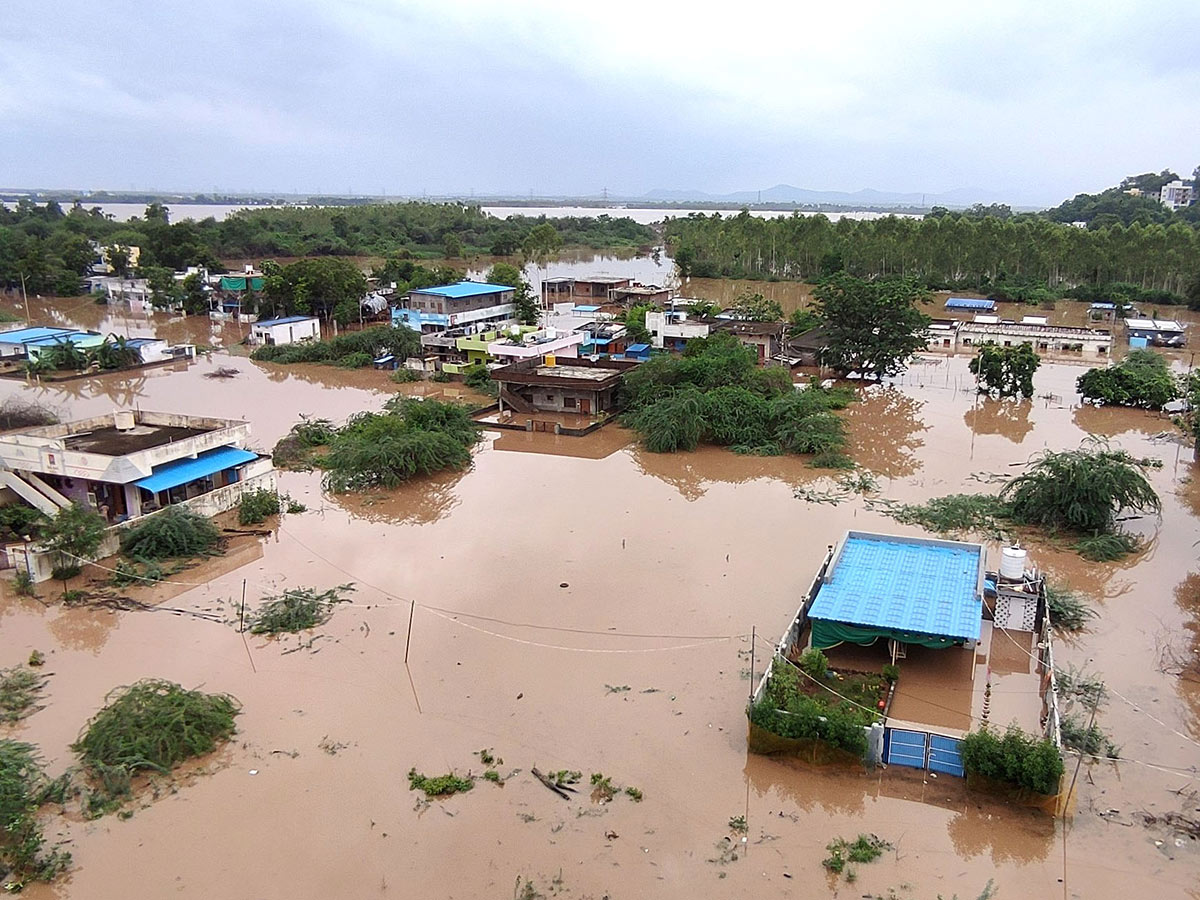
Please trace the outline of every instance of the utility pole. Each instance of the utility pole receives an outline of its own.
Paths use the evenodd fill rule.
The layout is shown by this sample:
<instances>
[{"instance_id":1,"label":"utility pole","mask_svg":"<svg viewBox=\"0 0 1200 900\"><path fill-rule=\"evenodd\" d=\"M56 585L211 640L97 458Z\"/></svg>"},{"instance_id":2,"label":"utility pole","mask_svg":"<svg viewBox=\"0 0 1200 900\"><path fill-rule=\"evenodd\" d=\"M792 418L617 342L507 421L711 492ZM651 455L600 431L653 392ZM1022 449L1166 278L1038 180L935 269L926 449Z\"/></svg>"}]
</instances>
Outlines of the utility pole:
<instances>
[{"instance_id":1,"label":"utility pole","mask_svg":"<svg viewBox=\"0 0 1200 900\"><path fill-rule=\"evenodd\" d=\"M26 286L25 275L21 272L20 274L25 315L26 325L29 326L30 324Z\"/></svg>"}]
</instances>

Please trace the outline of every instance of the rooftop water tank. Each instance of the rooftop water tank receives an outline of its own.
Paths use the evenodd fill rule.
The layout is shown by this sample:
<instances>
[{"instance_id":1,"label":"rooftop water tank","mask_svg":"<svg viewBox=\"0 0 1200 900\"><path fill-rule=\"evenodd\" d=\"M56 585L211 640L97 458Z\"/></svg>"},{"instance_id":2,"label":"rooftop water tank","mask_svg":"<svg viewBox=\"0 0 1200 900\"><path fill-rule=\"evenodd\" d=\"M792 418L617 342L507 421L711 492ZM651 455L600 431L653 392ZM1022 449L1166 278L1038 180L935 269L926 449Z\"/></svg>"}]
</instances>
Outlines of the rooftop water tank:
<instances>
[{"instance_id":1,"label":"rooftop water tank","mask_svg":"<svg viewBox=\"0 0 1200 900\"><path fill-rule=\"evenodd\" d=\"M114 411L114 426L119 431L127 431L132 430L135 426L135 417L133 412L129 410Z\"/></svg>"},{"instance_id":2,"label":"rooftop water tank","mask_svg":"<svg viewBox=\"0 0 1200 900\"><path fill-rule=\"evenodd\" d=\"M1003 578L1011 580L1019 580L1024 576L1027 551L1017 546L1003 548L999 574Z\"/></svg>"}]
</instances>

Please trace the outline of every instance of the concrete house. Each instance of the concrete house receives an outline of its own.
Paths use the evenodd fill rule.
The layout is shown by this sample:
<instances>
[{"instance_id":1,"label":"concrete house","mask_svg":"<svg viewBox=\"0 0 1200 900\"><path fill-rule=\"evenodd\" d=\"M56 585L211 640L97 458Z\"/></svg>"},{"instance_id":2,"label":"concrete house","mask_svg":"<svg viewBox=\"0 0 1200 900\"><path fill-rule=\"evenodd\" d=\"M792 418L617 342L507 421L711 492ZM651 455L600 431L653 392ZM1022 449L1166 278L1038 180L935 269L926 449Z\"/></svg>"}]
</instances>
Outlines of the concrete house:
<instances>
[{"instance_id":1,"label":"concrete house","mask_svg":"<svg viewBox=\"0 0 1200 900\"><path fill-rule=\"evenodd\" d=\"M512 286L465 281L454 284L411 290L399 307L392 310L392 324L421 332L443 331L459 325L506 322L512 318L515 312L514 301L515 290Z\"/></svg>"},{"instance_id":2,"label":"concrete house","mask_svg":"<svg viewBox=\"0 0 1200 900\"><path fill-rule=\"evenodd\" d=\"M496 368L491 374L499 385L500 411L511 410L522 412L541 411L593 415L615 409L618 402L618 391L624 371L637 363L612 360L593 361L585 359L571 360L565 366L533 359Z\"/></svg>"},{"instance_id":3,"label":"concrete house","mask_svg":"<svg viewBox=\"0 0 1200 900\"><path fill-rule=\"evenodd\" d=\"M251 342L266 345L282 345L320 339L320 326L318 317L296 315L281 318L258 321L251 325Z\"/></svg>"},{"instance_id":4,"label":"concrete house","mask_svg":"<svg viewBox=\"0 0 1200 900\"><path fill-rule=\"evenodd\" d=\"M114 525L134 521L169 506L182 505L208 517L236 506L244 490L275 489L276 478L271 459L245 448L251 426L241 421L144 411L124 411L66 423L14 431L0 435L0 502L23 502L51 516L74 501L89 506ZM37 578L47 577L53 564L25 546L22 564ZM115 531L104 552L115 551ZM16 550L6 548L11 562Z\"/></svg>"},{"instance_id":5,"label":"concrete house","mask_svg":"<svg viewBox=\"0 0 1200 900\"><path fill-rule=\"evenodd\" d=\"M1109 330L1057 325L1034 321L1016 322L1001 320L994 316L977 316L974 321L960 323L957 331L959 348L975 347L989 342L1006 347L1028 342L1039 352L1076 353L1086 357L1106 357L1111 354L1112 334Z\"/></svg>"},{"instance_id":6,"label":"concrete house","mask_svg":"<svg viewBox=\"0 0 1200 900\"><path fill-rule=\"evenodd\" d=\"M744 347L753 351L760 365L780 354L782 340L786 326L781 322L759 322L721 319L712 326L712 333L724 332L734 335Z\"/></svg>"},{"instance_id":7,"label":"concrete house","mask_svg":"<svg viewBox=\"0 0 1200 900\"><path fill-rule=\"evenodd\" d=\"M685 311L668 310L647 312L644 326L651 334L652 347L678 352L682 352L689 340L708 337L713 326L711 319L695 318Z\"/></svg>"}]
</instances>

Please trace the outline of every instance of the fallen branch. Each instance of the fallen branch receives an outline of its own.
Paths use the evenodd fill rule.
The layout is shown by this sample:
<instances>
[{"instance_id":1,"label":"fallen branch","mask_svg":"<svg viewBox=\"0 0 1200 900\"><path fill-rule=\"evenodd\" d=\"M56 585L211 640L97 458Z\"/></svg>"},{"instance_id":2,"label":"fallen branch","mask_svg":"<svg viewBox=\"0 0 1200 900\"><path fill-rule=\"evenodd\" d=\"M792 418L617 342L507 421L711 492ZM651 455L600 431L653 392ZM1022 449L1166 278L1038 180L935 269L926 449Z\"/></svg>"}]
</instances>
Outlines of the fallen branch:
<instances>
[{"instance_id":1,"label":"fallen branch","mask_svg":"<svg viewBox=\"0 0 1200 900\"><path fill-rule=\"evenodd\" d=\"M549 778L540 771L537 767L533 767L530 772L547 788L562 798L569 801L571 797L563 788L557 785Z\"/></svg>"}]
</instances>

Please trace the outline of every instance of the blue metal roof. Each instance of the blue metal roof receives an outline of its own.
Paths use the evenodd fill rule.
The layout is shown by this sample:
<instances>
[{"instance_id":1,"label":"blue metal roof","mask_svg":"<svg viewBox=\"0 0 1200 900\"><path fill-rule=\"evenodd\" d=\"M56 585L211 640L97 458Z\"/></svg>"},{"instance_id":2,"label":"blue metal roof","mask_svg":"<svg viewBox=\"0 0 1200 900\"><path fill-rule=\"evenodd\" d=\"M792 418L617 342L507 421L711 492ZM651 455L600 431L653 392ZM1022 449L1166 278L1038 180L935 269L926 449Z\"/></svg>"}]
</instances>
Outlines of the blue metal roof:
<instances>
[{"instance_id":1,"label":"blue metal roof","mask_svg":"<svg viewBox=\"0 0 1200 900\"><path fill-rule=\"evenodd\" d=\"M189 458L172 461L153 468L152 474L133 483L137 486L154 493L185 484L190 482L251 461L257 458L257 454L235 447L219 447L199 454L195 459Z\"/></svg>"},{"instance_id":2,"label":"blue metal roof","mask_svg":"<svg viewBox=\"0 0 1200 900\"><path fill-rule=\"evenodd\" d=\"M983 605L977 592L981 577L982 553L981 545L951 542L937 542L882 535L869 535L851 532L810 610L808 617L867 627L875 627L962 640L979 640Z\"/></svg>"},{"instance_id":3,"label":"blue metal roof","mask_svg":"<svg viewBox=\"0 0 1200 900\"><path fill-rule=\"evenodd\" d=\"M52 346L59 343L80 343L86 340L99 338L100 335L86 332L74 331L68 331L62 333L24 341L24 345L40 346Z\"/></svg>"},{"instance_id":4,"label":"blue metal roof","mask_svg":"<svg viewBox=\"0 0 1200 900\"><path fill-rule=\"evenodd\" d=\"M627 346L626 353L639 353L648 351L650 348L650 344L637 343L639 344L632 344Z\"/></svg>"},{"instance_id":5,"label":"blue metal roof","mask_svg":"<svg viewBox=\"0 0 1200 900\"><path fill-rule=\"evenodd\" d=\"M34 326L0 333L0 343L22 344L44 339L50 337L75 333L76 329L39 326Z\"/></svg>"},{"instance_id":6,"label":"blue metal roof","mask_svg":"<svg viewBox=\"0 0 1200 900\"><path fill-rule=\"evenodd\" d=\"M598 311L602 308L597 305L577 305L573 307L573 312L593 313Z\"/></svg>"},{"instance_id":7,"label":"blue metal roof","mask_svg":"<svg viewBox=\"0 0 1200 900\"><path fill-rule=\"evenodd\" d=\"M287 324L310 320L316 318L312 316L294 315L275 319L258 321L255 325L262 326L274 326L283 324Z\"/></svg>"},{"instance_id":8,"label":"blue metal roof","mask_svg":"<svg viewBox=\"0 0 1200 900\"><path fill-rule=\"evenodd\" d=\"M996 304L994 300L972 298L950 297L945 304L945 308L950 309L989 310L995 309Z\"/></svg>"},{"instance_id":9,"label":"blue metal roof","mask_svg":"<svg viewBox=\"0 0 1200 900\"><path fill-rule=\"evenodd\" d=\"M430 294L453 299L461 299L481 295L515 291L511 286L465 281L454 284L413 290L412 293Z\"/></svg>"}]
</instances>

